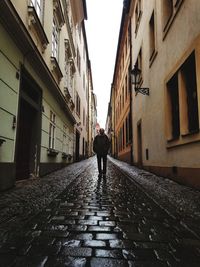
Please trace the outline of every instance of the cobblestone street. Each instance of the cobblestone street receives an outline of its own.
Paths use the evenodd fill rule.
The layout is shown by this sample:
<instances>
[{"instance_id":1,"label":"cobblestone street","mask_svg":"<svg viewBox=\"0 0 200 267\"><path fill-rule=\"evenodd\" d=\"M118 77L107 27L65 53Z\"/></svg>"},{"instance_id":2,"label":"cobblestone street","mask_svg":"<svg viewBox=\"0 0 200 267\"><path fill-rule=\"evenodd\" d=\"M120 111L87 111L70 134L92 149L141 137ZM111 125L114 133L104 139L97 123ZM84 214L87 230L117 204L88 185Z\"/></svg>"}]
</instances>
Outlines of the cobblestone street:
<instances>
[{"instance_id":1,"label":"cobblestone street","mask_svg":"<svg viewBox=\"0 0 200 267\"><path fill-rule=\"evenodd\" d=\"M83 162L74 164L62 170L43 178L33 181L27 181L28 185L22 184L14 189L2 194L0 201L1 208L3 212L3 202L12 195L8 204L16 200L17 196L22 199L18 202L19 208L22 203L29 208L23 210L24 216L18 214L14 216L14 211L11 219L4 220L2 214L0 228L2 233L0 243L0 266L34 267L89 266L93 267L104 266L145 266L149 267L164 266L200 266L200 246L199 233L197 227L191 231L185 227L179 213L172 208L171 216L166 203L166 209L157 204L158 200L154 202L154 191L150 197L144 188L120 170L112 161L108 162L107 178L98 178L96 161L94 157ZM31 196L29 205L24 197L28 187L40 191L40 195ZM60 186L54 187L55 181L60 182ZM142 173L140 169L134 168L135 172ZM34 200L43 203L33 204ZM8 213L4 212L4 219ZM194 191L195 196L200 194ZM147 179L151 179L150 173ZM143 172L144 178L146 172Z\"/></svg>"}]
</instances>

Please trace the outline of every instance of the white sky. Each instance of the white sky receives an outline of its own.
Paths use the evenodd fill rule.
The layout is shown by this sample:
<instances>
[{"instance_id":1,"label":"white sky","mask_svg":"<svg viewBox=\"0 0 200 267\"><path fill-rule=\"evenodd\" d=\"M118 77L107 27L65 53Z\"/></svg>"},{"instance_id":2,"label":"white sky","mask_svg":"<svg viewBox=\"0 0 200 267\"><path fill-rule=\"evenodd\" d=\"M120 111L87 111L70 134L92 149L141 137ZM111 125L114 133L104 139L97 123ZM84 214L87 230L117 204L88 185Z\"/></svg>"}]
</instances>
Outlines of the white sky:
<instances>
[{"instance_id":1,"label":"white sky","mask_svg":"<svg viewBox=\"0 0 200 267\"><path fill-rule=\"evenodd\" d=\"M86 0L88 20L85 21L86 31L88 46L89 56L91 63L92 72L93 80L93 86L94 92L97 97L97 109L98 121L101 127L105 128L106 119L107 115L108 105L110 98L111 82L112 84L115 62L119 32L122 12L123 0Z\"/></svg>"}]
</instances>

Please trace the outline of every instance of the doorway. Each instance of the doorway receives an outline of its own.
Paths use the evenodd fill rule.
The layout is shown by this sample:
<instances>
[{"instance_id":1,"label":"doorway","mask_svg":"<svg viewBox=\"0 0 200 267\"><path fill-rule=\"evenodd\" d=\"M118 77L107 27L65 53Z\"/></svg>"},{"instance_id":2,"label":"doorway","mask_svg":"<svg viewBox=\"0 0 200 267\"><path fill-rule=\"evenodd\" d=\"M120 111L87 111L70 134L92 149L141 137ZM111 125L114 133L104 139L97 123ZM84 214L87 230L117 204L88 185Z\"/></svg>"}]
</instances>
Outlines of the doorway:
<instances>
[{"instance_id":1,"label":"doorway","mask_svg":"<svg viewBox=\"0 0 200 267\"><path fill-rule=\"evenodd\" d=\"M16 165L16 179L19 180L24 179L28 179L31 175L35 176L39 176L39 163L40 153L41 131L41 92L38 88L35 83L28 74L24 71L22 71L22 77L21 81L20 94L18 116L17 132L16 147L15 159Z\"/></svg>"},{"instance_id":2,"label":"doorway","mask_svg":"<svg viewBox=\"0 0 200 267\"><path fill-rule=\"evenodd\" d=\"M80 134L76 129L76 137L75 152L75 160L78 161L79 161L80 155L79 156L80 142Z\"/></svg>"},{"instance_id":3,"label":"doorway","mask_svg":"<svg viewBox=\"0 0 200 267\"><path fill-rule=\"evenodd\" d=\"M137 125L137 153L138 163L138 167L142 167L143 163L142 158L142 128L141 121L139 121Z\"/></svg>"}]
</instances>

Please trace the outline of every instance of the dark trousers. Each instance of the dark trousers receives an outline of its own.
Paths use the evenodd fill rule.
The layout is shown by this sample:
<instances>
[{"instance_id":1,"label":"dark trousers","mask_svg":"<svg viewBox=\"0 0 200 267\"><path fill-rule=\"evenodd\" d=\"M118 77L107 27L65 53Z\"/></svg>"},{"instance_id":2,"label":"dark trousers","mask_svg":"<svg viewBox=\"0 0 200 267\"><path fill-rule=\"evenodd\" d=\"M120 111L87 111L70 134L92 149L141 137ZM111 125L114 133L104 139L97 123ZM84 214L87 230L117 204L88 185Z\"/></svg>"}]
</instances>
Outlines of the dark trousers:
<instances>
[{"instance_id":1,"label":"dark trousers","mask_svg":"<svg viewBox=\"0 0 200 267\"><path fill-rule=\"evenodd\" d=\"M107 155L97 155L97 159L98 167L99 174L104 173L102 174L106 174L107 159ZM102 169L102 159L103 161L103 172Z\"/></svg>"}]
</instances>

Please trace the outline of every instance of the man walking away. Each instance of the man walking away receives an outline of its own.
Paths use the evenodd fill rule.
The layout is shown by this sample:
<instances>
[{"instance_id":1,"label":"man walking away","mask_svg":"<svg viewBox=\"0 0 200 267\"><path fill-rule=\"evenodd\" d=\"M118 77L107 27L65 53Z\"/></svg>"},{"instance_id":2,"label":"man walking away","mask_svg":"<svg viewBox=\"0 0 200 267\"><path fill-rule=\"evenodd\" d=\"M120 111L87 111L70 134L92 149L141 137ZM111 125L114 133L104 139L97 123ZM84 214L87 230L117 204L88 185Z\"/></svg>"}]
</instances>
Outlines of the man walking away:
<instances>
[{"instance_id":1,"label":"man walking away","mask_svg":"<svg viewBox=\"0 0 200 267\"><path fill-rule=\"evenodd\" d=\"M95 138L93 144L93 149L94 151L97 155L97 161L98 165L99 177L101 177L103 173L103 178L104 177L106 177L106 172L107 160L107 156L110 145L110 143L108 137L105 133L103 128L100 128L99 133ZM102 171L101 162L103 158L103 169Z\"/></svg>"}]
</instances>

